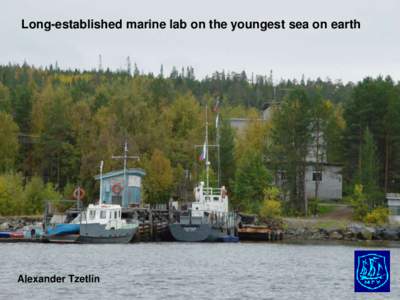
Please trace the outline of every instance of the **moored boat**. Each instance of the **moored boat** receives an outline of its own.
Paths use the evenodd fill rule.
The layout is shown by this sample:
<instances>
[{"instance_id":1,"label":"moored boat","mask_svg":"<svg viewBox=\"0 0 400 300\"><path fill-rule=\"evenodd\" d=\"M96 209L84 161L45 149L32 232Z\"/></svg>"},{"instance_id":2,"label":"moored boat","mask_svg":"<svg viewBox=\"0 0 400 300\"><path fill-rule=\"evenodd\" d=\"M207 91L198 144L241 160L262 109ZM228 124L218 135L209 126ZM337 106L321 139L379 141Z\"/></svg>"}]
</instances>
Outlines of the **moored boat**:
<instances>
[{"instance_id":1,"label":"moored boat","mask_svg":"<svg viewBox=\"0 0 400 300\"><path fill-rule=\"evenodd\" d=\"M124 219L121 218L121 205L105 204L100 204L96 205L90 204L84 213L82 213L80 225L80 234L78 242L83 243L128 243L132 240L138 229L138 222L127 223Z\"/></svg>"},{"instance_id":2,"label":"moored boat","mask_svg":"<svg viewBox=\"0 0 400 300\"><path fill-rule=\"evenodd\" d=\"M178 221L169 225L170 233L176 241L191 242L212 242L228 240L228 237L234 235L234 213L229 211L229 202L226 188L223 186L220 188L211 188L209 182L209 171L208 136L207 107L206 109L206 129L205 140L200 160L205 161L206 175L206 183L202 182L194 189L195 199L192 203L191 208L186 214L181 214ZM219 149L218 141L216 147ZM219 119L217 115L217 125Z\"/></svg>"},{"instance_id":3,"label":"moored boat","mask_svg":"<svg viewBox=\"0 0 400 300\"><path fill-rule=\"evenodd\" d=\"M11 232L0 232L0 238L10 238L11 236Z\"/></svg>"},{"instance_id":4,"label":"moored boat","mask_svg":"<svg viewBox=\"0 0 400 300\"><path fill-rule=\"evenodd\" d=\"M48 228L47 228L45 236L46 239L51 242L66 243L76 242L78 240L80 231L80 225L78 224L70 223L66 223L64 224L55 224L55 225Z\"/></svg>"}]
</instances>

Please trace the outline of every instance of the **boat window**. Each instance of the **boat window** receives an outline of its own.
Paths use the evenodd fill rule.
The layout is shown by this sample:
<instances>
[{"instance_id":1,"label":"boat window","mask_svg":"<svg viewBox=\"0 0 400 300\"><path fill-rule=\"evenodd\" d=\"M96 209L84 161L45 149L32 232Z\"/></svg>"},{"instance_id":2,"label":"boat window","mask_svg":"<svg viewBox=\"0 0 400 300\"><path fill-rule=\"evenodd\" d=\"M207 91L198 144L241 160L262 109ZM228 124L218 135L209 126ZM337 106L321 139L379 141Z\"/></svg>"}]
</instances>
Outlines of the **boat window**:
<instances>
[{"instance_id":1,"label":"boat window","mask_svg":"<svg viewBox=\"0 0 400 300\"><path fill-rule=\"evenodd\" d=\"M101 212L100 210L100 218L102 219L106 219L106 211L102 210Z\"/></svg>"},{"instance_id":2,"label":"boat window","mask_svg":"<svg viewBox=\"0 0 400 300\"><path fill-rule=\"evenodd\" d=\"M110 210L109 217L111 220L112 218L112 212Z\"/></svg>"},{"instance_id":3,"label":"boat window","mask_svg":"<svg viewBox=\"0 0 400 300\"><path fill-rule=\"evenodd\" d=\"M114 219L117 219L117 211L115 211L114 214Z\"/></svg>"},{"instance_id":4,"label":"boat window","mask_svg":"<svg viewBox=\"0 0 400 300\"><path fill-rule=\"evenodd\" d=\"M120 219L121 215L121 211L118 211L118 216Z\"/></svg>"},{"instance_id":5,"label":"boat window","mask_svg":"<svg viewBox=\"0 0 400 300\"><path fill-rule=\"evenodd\" d=\"M213 197L214 202L215 201L219 201L219 197Z\"/></svg>"},{"instance_id":6,"label":"boat window","mask_svg":"<svg viewBox=\"0 0 400 300\"><path fill-rule=\"evenodd\" d=\"M90 210L89 213L89 218L91 219L95 219L96 211L94 210Z\"/></svg>"},{"instance_id":7,"label":"boat window","mask_svg":"<svg viewBox=\"0 0 400 300\"><path fill-rule=\"evenodd\" d=\"M206 196L205 199L206 201L210 201L210 197Z\"/></svg>"}]
</instances>

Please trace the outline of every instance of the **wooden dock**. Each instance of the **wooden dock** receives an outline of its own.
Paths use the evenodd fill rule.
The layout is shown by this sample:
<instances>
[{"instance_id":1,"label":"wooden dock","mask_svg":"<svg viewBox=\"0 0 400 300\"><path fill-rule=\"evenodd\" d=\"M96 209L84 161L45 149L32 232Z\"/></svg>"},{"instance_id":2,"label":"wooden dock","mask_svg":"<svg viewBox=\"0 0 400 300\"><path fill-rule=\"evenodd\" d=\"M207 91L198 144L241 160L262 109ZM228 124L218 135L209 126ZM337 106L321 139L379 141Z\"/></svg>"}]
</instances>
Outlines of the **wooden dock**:
<instances>
[{"instance_id":1,"label":"wooden dock","mask_svg":"<svg viewBox=\"0 0 400 300\"><path fill-rule=\"evenodd\" d=\"M239 227L237 230L240 241L273 241L282 240L283 238L283 231L278 229L272 229L267 226L246 224Z\"/></svg>"},{"instance_id":2,"label":"wooden dock","mask_svg":"<svg viewBox=\"0 0 400 300\"><path fill-rule=\"evenodd\" d=\"M137 219L139 222L139 229L132 242L143 242L160 241L171 240L172 238L170 235L168 226L170 217L169 210L164 208L141 208L137 207L135 208L125 208L122 213L123 217L129 221L129 219Z\"/></svg>"}]
</instances>

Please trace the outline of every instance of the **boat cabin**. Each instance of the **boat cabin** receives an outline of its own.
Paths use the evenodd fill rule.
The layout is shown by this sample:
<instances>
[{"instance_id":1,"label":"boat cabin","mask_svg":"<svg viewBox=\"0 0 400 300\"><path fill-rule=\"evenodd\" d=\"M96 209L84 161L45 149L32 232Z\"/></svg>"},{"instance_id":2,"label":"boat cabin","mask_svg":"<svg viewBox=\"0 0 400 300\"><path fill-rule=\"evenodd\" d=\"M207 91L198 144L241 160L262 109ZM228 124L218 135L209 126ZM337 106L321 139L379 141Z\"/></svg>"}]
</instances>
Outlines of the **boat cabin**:
<instances>
[{"instance_id":1,"label":"boat cabin","mask_svg":"<svg viewBox=\"0 0 400 300\"><path fill-rule=\"evenodd\" d=\"M192 203L192 216L203 216L203 212L210 212L215 213L221 215L228 213L228 199L227 192L225 187L219 188L212 188L208 187L208 188L204 186L204 182L200 182L199 186L196 187L194 191L195 195L195 202Z\"/></svg>"},{"instance_id":2,"label":"boat cabin","mask_svg":"<svg viewBox=\"0 0 400 300\"><path fill-rule=\"evenodd\" d=\"M92 223L107 224L111 221L120 221L121 219L121 206L119 205L113 205L105 204L95 205L91 204L87 207L86 214L84 214L85 220L83 220L83 222L88 223Z\"/></svg>"},{"instance_id":3,"label":"boat cabin","mask_svg":"<svg viewBox=\"0 0 400 300\"><path fill-rule=\"evenodd\" d=\"M106 173L103 174L102 177L100 190L102 194L101 199L103 204L111 204L120 205L124 208L138 206L140 205L142 196L142 177L145 176L145 171L141 169L135 168L130 168L125 171L123 170L119 170ZM96 180L100 180L100 174L94 177Z\"/></svg>"}]
</instances>

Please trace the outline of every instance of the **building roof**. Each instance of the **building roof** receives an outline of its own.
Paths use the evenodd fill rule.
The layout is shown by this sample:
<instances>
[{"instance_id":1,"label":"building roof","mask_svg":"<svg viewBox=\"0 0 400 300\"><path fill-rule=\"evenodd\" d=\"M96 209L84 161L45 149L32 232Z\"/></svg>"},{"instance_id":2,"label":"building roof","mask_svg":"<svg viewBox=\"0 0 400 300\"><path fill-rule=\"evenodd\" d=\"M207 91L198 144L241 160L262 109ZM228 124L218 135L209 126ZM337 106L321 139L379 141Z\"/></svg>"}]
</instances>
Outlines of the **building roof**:
<instances>
[{"instance_id":1,"label":"building roof","mask_svg":"<svg viewBox=\"0 0 400 300\"><path fill-rule=\"evenodd\" d=\"M126 170L126 174L129 175L136 175L142 177L146 175L146 173L143 169L135 168L131 168ZM105 173L104 172L102 176L104 180L105 179L113 177L120 176L124 174L124 170L122 168L121 170L117 170ZM97 180L101 179L100 178L100 175L96 175L94 178Z\"/></svg>"}]
</instances>

